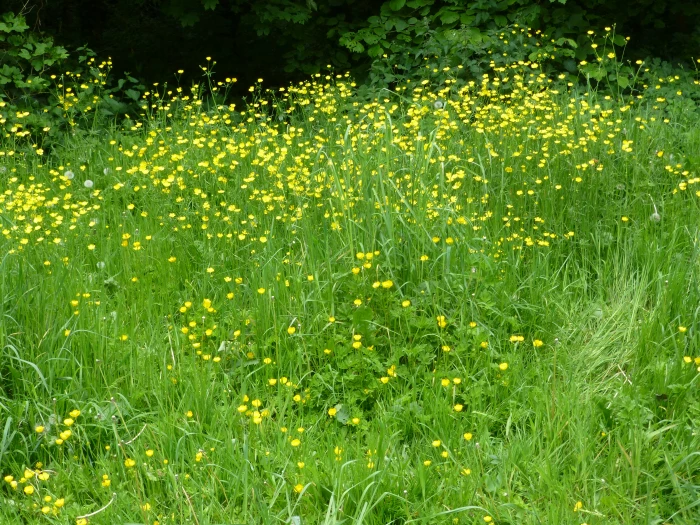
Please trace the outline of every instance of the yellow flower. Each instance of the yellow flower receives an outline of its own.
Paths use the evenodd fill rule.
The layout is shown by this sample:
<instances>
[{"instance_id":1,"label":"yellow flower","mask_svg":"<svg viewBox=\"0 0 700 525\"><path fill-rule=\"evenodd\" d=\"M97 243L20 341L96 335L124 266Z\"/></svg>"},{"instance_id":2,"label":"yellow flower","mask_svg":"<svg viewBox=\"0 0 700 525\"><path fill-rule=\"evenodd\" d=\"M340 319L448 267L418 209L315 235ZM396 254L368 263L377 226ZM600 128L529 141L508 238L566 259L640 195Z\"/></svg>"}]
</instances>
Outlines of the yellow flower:
<instances>
[{"instance_id":1,"label":"yellow flower","mask_svg":"<svg viewBox=\"0 0 700 525\"><path fill-rule=\"evenodd\" d=\"M74 419L80 416L81 412L79 411L81 410L75 409L68 414Z\"/></svg>"},{"instance_id":2,"label":"yellow flower","mask_svg":"<svg viewBox=\"0 0 700 525\"><path fill-rule=\"evenodd\" d=\"M508 366L509 366L507 362L504 362L499 364L499 368L502 372L503 371L507 370Z\"/></svg>"},{"instance_id":3,"label":"yellow flower","mask_svg":"<svg viewBox=\"0 0 700 525\"><path fill-rule=\"evenodd\" d=\"M411 301L409 300L405 300L401 302L403 308L409 307L411 305Z\"/></svg>"},{"instance_id":4,"label":"yellow flower","mask_svg":"<svg viewBox=\"0 0 700 525\"><path fill-rule=\"evenodd\" d=\"M580 501L578 501L574 506L574 507L573 511L576 512L583 508L583 503Z\"/></svg>"},{"instance_id":5,"label":"yellow flower","mask_svg":"<svg viewBox=\"0 0 700 525\"><path fill-rule=\"evenodd\" d=\"M679 326L678 329L679 332L684 333L687 331L687 327L683 326Z\"/></svg>"},{"instance_id":6,"label":"yellow flower","mask_svg":"<svg viewBox=\"0 0 700 525\"><path fill-rule=\"evenodd\" d=\"M296 447L300 446L301 442L299 439L295 438L290 443L292 447Z\"/></svg>"},{"instance_id":7,"label":"yellow flower","mask_svg":"<svg viewBox=\"0 0 700 525\"><path fill-rule=\"evenodd\" d=\"M294 491L297 493L301 493L305 487L300 483L294 486Z\"/></svg>"},{"instance_id":8,"label":"yellow flower","mask_svg":"<svg viewBox=\"0 0 700 525\"><path fill-rule=\"evenodd\" d=\"M461 412L463 409L463 405L459 404L455 404L453 408L455 412Z\"/></svg>"},{"instance_id":9,"label":"yellow flower","mask_svg":"<svg viewBox=\"0 0 700 525\"><path fill-rule=\"evenodd\" d=\"M483 519L486 523L491 523L493 521L492 517L487 515L488 516L484 516Z\"/></svg>"},{"instance_id":10,"label":"yellow flower","mask_svg":"<svg viewBox=\"0 0 700 525\"><path fill-rule=\"evenodd\" d=\"M393 286L393 282L390 280L386 280L381 283L381 286L386 289L390 288Z\"/></svg>"},{"instance_id":11,"label":"yellow flower","mask_svg":"<svg viewBox=\"0 0 700 525\"><path fill-rule=\"evenodd\" d=\"M293 326L289 326L287 330L287 333L290 335L292 335L296 332L296 328Z\"/></svg>"},{"instance_id":12,"label":"yellow flower","mask_svg":"<svg viewBox=\"0 0 700 525\"><path fill-rule=\"evenodd\" d=\"M131 459L132 458L127 458L124 462L125 467L130 468L134 467L136 463L135 460Z\"/></svg>"},{"instance_id":13,"label":"yellow flower","mask_svg":"<svg viewBox=\"0 0 700 525\"><path fill-rule=\"evenodd\" d=\"M65 502L64 498L59 498L54 502L54 506L58 508L60 508L64 506Z\"/></svg>"},{"instance_id":14,"label":"yellow flower","mask_svg":"<svg viewBox=\"0 0 700 525\"><path fill-rule=\"evenodd\" d=\"M41 425L39 425L35 427L35 431L38 433L43 433L45 429L45 427Z\"/></svg>"},{"instance_id":15,"label":"yellow flower","mask_svg":"<svg viewBox=\"0 0 700 525\"><path fill-rule=\"evenodd\" d=\"M23 490L23 492L27 495L31 495L33 494L35 490L33 486L31 485L26 485Z\"/></svg>"},{"instance_id":16,"label":"yellow flower","mask_svg":"<svg viewBox=\"0 0 700 525\"><path fill-rule=\"evenodd\" d=\"M262 287L260 288L258 288L257 291L259 294L264 294L266 291L266 289Z\"/></svg>"},{"instance_id":17,"label":"yellow flower","mask_svg":"<svg viewBox=\"0 0 700 525\"><path fill-rule=\"evenodd\" d=\"M328 413L331 417L336 416L337 412L336 408L330 408L328 411Z\"/></svg>"},{"instance_id":18,"label":"yellow flower","mask_svg":"<svg viewBox=\"0 0 700 525\"><path fill-rule=\"evenodd\" d=\"M466 441L470 441L473 437L471 433L468 432L464 434L463 437Z\"/></svg>"},{"instance_id":19,"label":"yellow flower","mask_svg":"<svg viewBox=\"0 0 700 525\"><path fill-rule=\"evenodd\" d=\"M535 347L539 347L543 346L544 342L538 339L535 339L533 342L533 346Z\"/></svg>"},{"instance_id":20,"label":"yellow flower","mask_svg":"<svg viewBox=\"0 0 700 525\"><path fill-rule=\"evenodd\" d=\"M441 446L441 441L439 440L435 440L433 441L432 442L432 446L436 448Z\"/></svg>"}]
</instances>

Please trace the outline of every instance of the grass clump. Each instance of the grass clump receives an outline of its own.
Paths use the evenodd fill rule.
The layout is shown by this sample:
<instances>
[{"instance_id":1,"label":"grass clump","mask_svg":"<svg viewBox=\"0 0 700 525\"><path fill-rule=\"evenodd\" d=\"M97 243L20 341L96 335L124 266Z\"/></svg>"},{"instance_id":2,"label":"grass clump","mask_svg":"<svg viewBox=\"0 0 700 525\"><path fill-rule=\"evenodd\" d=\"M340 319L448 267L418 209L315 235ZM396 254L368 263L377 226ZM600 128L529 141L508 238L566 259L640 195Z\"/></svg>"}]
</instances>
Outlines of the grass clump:
<instances>
[{"instance_id":1,"label":"grass clump","mask_svg":"<svg viewBox=\"0 0 700 525\"><path fill-rule=\"evenodd\" d=\"M0 147L2 239L0 402L2 416L0 518L11 521L65 523L606 523L694 523L699 477L698 227L700 195L696 153L700 138L686 105L696 84L685 83L673 97L660 97L651 84L632 97L610 97L558 83L528 61L497 68L477 81L405 84L363 101L350 77L327 74L254 99L243 107L206 104L196 90L154 90L144 98L144 119L105 130L69 136L52 152L23 151L10 133ZM676 79L656 79L666 89Z\"/></svg>"}]
</instances>

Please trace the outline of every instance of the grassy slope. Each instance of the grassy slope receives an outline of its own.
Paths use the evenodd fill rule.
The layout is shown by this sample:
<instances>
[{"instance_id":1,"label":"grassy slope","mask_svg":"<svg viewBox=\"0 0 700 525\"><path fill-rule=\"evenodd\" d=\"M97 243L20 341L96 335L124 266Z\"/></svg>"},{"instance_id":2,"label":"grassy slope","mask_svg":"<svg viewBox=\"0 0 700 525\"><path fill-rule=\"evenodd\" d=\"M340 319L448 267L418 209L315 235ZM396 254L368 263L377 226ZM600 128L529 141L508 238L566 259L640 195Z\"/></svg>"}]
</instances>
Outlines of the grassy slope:
<instances>
[{"instance_id":1,"label":"grassy slope","mask_svg":"<svg viewBox=\"0 0 700 525\"><path fill-rule=\"evenodd\" d=\"M145 126L77 137L47 160L8 154L13 143L3 145L2 213L4 242L1 278L0 473L10 476L0 488L0 517L5 521L70 523L116 499L90 523L279 523L299 515L305 523L465 523L560 524L695 523L699 510L698 364L683 359L698 357L698 195L693 163L700 139L691 119L651 95L633 104L547 89L542 78L524 71L520 87L489 81L467 87L404 89L368 103L354 101L348 80L321 78L245 108L205 108L194 100L153 101L153 113ZM267 118L272 103L284 117ZM68 427L72 433L61 445L55 442ZM72 426L62 423L77 408Z\"/></svg>"}]
</instances>

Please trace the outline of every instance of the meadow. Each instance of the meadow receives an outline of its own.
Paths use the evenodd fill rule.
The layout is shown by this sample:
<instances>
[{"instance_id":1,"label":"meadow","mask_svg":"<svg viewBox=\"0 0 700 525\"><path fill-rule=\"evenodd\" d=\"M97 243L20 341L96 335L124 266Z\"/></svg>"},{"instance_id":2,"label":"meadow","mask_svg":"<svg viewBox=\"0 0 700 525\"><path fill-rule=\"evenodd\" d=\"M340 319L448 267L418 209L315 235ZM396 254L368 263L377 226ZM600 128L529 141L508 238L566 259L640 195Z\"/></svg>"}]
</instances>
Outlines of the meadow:
<instances>
[{"instance_id":1,"label":"meadow","mask_svg":"<svg viewBox=\"0 0 700 525\"><path fill-rule=\"evenodd\" d=\"M349 75L327 72L285 89L266 90L261 79L244 105L216 104L203 94L224 90L235 79L205 80L195 87L155 86L143 96L143 113L105 128L79 128L53 149L24 145L23 127L15 126L0 139L0 348L0 523L103 524L545 524L691 524L700 522L700 176L700 131L688 91L700 87L667 75L625 94L601 93L544 73L538 63L520 62L495 67L480 79L412 82L364 96ZM103 74L95 62L96 77L63 92L65 111Z\"/></svg>"}]
</instances>

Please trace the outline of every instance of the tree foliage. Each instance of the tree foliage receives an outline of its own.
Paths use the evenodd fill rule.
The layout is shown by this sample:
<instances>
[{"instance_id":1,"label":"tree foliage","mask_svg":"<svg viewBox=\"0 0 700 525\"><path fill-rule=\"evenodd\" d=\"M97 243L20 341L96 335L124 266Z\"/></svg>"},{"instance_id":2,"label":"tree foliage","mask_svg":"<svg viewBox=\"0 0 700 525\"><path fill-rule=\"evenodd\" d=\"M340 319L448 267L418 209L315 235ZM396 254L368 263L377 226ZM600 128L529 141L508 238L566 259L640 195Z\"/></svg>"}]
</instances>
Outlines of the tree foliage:
<instances>
[{"instance_id":1,"label":"tree foliage","mask_svg":"<svg viewBox=\"0 0 700 525\"><path fill-rule=\"evenodd\" d=\"M494 43L492 37L499 30L514 24L542 31L557 41L563 38L577 43L576 55L579 59L592 54L587 41L586 31L616 24L617 33L631 37L626 53L676 60L700 55L700 3L693 0L640 0L622 3L605 0L386 0L382 2L367 0L115 0L108 2L93 2L89 0L59 0L45 1L8 0L6 8L17 11L23 9L30 26L54 36L62 45L76 47L87 44L102 56L112 56L116 66L150 80L161 80L181 68L194 74L205 56L215 56L222 74L240 77L242 86L261 76L273 83L282 83L315 72L329 64L338 69L359 73L371 71L371 65L385 54L404 57L406 68L413 61L440 48L454 53L460 50L448 44L456 35L467 40L467 46L479 48Z\"/></svg>"}]
</instances>

